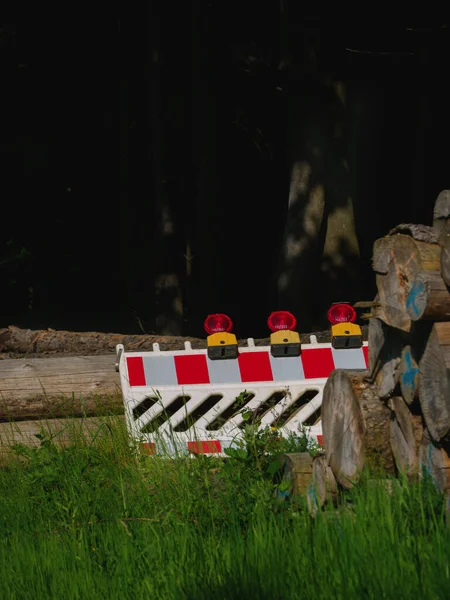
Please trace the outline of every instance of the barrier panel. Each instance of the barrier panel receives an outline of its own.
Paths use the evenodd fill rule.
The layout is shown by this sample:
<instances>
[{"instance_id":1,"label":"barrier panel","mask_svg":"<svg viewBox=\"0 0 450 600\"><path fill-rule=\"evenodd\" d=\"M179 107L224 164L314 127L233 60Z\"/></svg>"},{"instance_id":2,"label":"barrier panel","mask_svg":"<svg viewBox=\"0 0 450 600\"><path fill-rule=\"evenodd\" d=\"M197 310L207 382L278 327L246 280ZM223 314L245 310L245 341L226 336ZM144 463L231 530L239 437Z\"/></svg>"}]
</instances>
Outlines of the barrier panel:
<instances>
[{"instance_id":1,"label":"barrier panel","mask_svg":"<svg viewBox=\"0 0 450 600\"><path fill-rule=\"evenodd\" d=\"M368 364L367 341L361 347L337 349L330 344L317 343L315 336L311 336L310 344L302 344L300 354L296 356L274 356L270 346L256 347L250 337L247 347L240 347L236 358L213 360L209 358L207 349L193 350L189 342L185 342L185 349L177 351L161 351L158 344L154 344L152 352L126 352L123 345L118 345L116 368L119 371L127 426L130 436L140 444L141 451L151 454L160 454L169 456L204 453L224 456L225 449L236 444L242 437L246 422L245 415L252 411L252 420L257 420L260 428L275 427L281 436L305 431L309 437L321 443L322 431L320 417L323 390L329 374L335 369L366 370Z\"/></svg>"}]
</instances>

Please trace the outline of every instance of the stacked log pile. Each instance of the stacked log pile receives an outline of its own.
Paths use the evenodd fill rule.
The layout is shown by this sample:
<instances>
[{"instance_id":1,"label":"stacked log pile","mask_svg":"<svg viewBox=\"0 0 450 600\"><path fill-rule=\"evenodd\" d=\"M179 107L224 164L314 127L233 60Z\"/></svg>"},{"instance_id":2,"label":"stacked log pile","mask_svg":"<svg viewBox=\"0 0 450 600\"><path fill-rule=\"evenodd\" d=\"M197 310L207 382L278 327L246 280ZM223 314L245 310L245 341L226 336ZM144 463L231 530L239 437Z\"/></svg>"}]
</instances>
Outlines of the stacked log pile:
<instances>
[{"instance_id":1,"label":"stacked log pile","mask_svg":"<svg viewBox=\"0 0 450 600\"><path fill-rule=\"evenodd\" d=\"M357 483L365 466L377 464L390 473L405 473L410 480L423 476L424 471L431 475L437 487L446 494L450 494L450 198L450 191L446 190L439 195L435 204L433 225L400 225L374 243L373 262L378 296L370 303L369 324L369 372L359 374L336 370L331 374L324 391L322 410L323 438L327 463L341 488L347 488Z\"/></svg>"}]
</instances>

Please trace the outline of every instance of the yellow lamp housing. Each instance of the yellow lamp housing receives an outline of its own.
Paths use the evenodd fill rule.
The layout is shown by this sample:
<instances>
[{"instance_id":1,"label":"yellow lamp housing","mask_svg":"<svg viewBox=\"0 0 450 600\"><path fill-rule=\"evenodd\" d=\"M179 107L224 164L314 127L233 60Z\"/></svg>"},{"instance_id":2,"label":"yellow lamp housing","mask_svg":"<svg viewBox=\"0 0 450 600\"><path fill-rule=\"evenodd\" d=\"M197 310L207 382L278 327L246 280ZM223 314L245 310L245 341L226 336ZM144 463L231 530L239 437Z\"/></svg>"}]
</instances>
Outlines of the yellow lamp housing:
<instances>
[{"instance_id":1,"label":"yellow lamp housing","mask_svg":"<svg viewBox=\"0 0 450 600\"><path fill-rule=\"evenodd\" d=\"M361 327L351 322L343 322L332 325L331 330L331 343L333 348L340 349L361 348L363 344Z\"/></svg>"},{"instance_id":2,"label":"yellow lamp housing","mask_svg":"<svg viewBox=\"0 0 450 600\"><path fill-rule=\"evenodd\" d=\"M207 354L210 360L229 359L236 359L238 356L238 348L237 339L234 334L226 332L218 332L207 336Z\"/></svg>"},{"instance_id":3,"label":"yellow lamp housing","mask_svg":"<svg viewBox=\"0 0 450 600\"><path fill-rule=\"evenodd\" d=\"M298 332L289 330L279 330L272 333L270 337L271 351L272 356L277 357L294 357L300 355L301 349L300 337Z\"/></svg>"}]
</instances>

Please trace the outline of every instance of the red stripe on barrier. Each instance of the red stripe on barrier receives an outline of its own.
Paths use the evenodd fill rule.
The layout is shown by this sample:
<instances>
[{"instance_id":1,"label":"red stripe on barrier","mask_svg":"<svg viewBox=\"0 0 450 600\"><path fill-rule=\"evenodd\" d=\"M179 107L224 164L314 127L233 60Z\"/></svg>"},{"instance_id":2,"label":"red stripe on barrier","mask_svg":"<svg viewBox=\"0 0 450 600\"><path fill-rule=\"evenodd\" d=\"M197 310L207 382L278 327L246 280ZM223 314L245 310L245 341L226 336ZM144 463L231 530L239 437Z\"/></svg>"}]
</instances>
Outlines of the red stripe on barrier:
<instances>
[{"instance_id":1,"label":"red stripe on barrier","mask_svg":"<svg viewBox=\"0 0 450 600\"><path fill-rule=\"evenodd\" d=\"M368 352L368 346L364 346L362 347L365 363L367 369L369 367Z\"/></svg>"},{"instance_id":2,"label":"red stripe on barrier","mask_svg":"<svg viewBox=\"0 0 450 600\"><path fill-rule=\"evenodd\" d=\"M242 382L250 382L273 381L273 375L268 352L248 352L244 353L240 353L238 359Z\"/></svg>"},{"instance_id":3,"label":"red stripe on barrier","mask_svg":"<svg viewBox=\"0 0 450 600\"><path fill-rule=\"evenodd\" d=\"M187 443L189 451L197 454L214 453L221 453L221 444L219 440L207 440L209 441L189 442Z\"/></svg>"},{"instance_id":4,"label":"red stripe on barrier","mask_svg":"<svg viewBox=\"0 0 450 600\"><path fill-rule=\"evenodd\" d=\"M301 356L305 379L316 378L327 378L335 368L331 348L320 348L316 349L302 349Z\"/></svg>"},{"instance_id":5,"label":"red stripe on barrier","mask_svg":"<svg viewBox=\"0 0 450 600\"><path fill-rule=\"evenodd\" d=\"M175 367L178 381L178 385L199 384L210 384L209 374L207 366L206 355L202 354L196 355L174 356Z\"/></svg>"},{"instance_id":6,"label":"red stripe on barrier","mask_svg":"<svg viewBox=\"0 0 450 600\"><path fill-rule=\"evenodd\" d=\"M139 444L142 454L151 455L156 455L156 444L151 442L145 442Z\"/></svg>"},{"instance_id":7,"label":"red stripe on barrier","mask_svg":"<svg viewBox=\"0 0 450 600\"><path fill-rule=\"evenodd\" d=\"M142 356L136 357L128 357L126 358L129 381L129 384L131 387L136 386L145 386L146 384L145 375Z\"/></svg>"}]
</instances>

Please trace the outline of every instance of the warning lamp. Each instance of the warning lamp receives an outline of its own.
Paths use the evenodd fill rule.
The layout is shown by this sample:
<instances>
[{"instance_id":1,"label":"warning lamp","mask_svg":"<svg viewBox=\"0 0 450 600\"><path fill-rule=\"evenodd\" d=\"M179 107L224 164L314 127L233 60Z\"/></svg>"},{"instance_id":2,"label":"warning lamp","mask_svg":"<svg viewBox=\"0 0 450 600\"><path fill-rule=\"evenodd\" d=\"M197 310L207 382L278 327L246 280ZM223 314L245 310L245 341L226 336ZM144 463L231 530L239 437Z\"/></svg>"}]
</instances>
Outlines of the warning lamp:
<instances>
[{"instance_id":1,"label":"warning lamp","mask_svg":"<svg viewBox=\"0 0 450 600\"><path fill-rule=\"evenodd\" d=\"M231 333L233 325L232 320L225 314L218 313L208 315L204 323L205 331L209 334L207 338L207 352L209 359L213 360L224 359L236 359L238 355L238 348L236 336Z\"/></svg>"},{"instance_id":2,"label":"warning lamp","mask_svg":"<svg viewBox=\"0 0 450 600\"><path fill-rule=\"evenodd\" d=\"M281 330L293 330L296 325L296 318L290 312L286 311L278 311L276 312L272 312L267 321L269 329L273 332Z\"/></svg>"},{"instance_id":3,"label":"warning lamp","mask_svg":"<svg viewBox=\"0 0 450 600\"><path fill-rule=\"evenodd\" d=\"M270 337L271 351L272 356L277 357L294 357L300 355L301 347L299 333L293 330L296 326L296 319L294 315L287 311L277 311L270 314L267 323L269 328L272 332Z\"/></svg>"},{"instance_id":4,"label":"warning lamp","mask_svg":"<svg viewBox=\"0 0 450 600\"><path fill-rule=\"evenodd\" d=\"M360 326L354 323L357 315L355 310L349 303L334 303L327 312L328 319L332 325L331 330L331 343L334 349L338 349L361 348L363 344L362 337L362 332Z\"/></svg>"}]
</instances>

